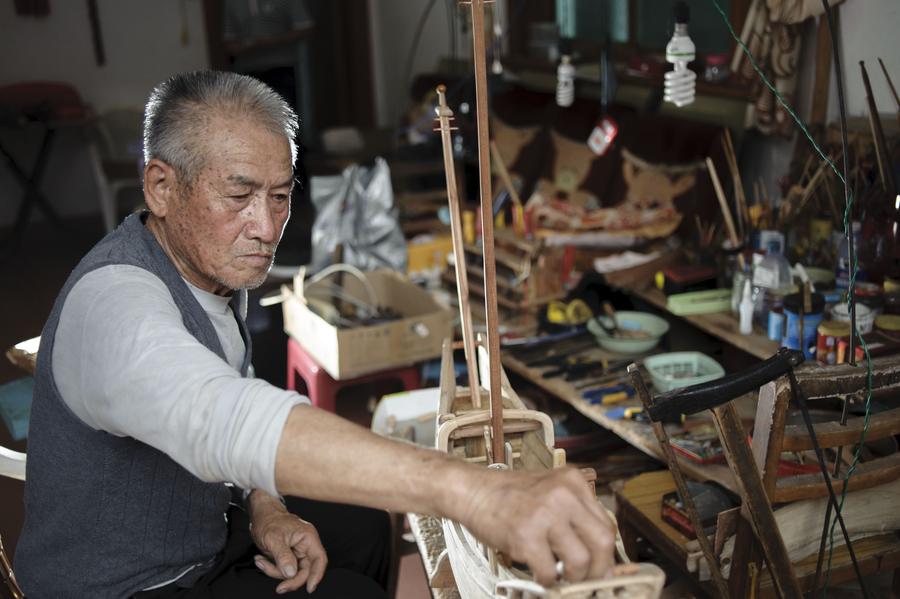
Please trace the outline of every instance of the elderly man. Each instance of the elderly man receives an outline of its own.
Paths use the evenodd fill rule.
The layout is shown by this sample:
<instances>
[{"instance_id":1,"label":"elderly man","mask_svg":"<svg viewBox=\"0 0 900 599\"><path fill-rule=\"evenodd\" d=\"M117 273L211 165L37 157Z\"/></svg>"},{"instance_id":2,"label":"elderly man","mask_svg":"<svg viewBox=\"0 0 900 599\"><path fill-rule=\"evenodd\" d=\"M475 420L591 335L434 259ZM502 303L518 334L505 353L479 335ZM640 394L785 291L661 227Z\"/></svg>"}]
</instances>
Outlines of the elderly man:
<instances>
[{"instance_id":1,"label":"elderly man","mask_svg":"<svg viewBox=\"0 0 900 599\"><path fill-rule=\"evenodd\" d=\"M307 399L251 377L249 337L243 322L247 290L263 283L289 214L295 157L296 116L283 100L258 80L229 73L197 72L173 77L155 89L146 107L144 193L149 212L132 215L86 255L64 286L44 328L37 369L30 436L25 525L16 555L16 572L28 597L260 597L289 592L320 597L378 597L384 594L362 571L331 566L346 557L327 554L314 525L287 511L280 495L405 512L414 511L449 517L467 525L479 538L529 566L543 583L554 580L556 560L563 560L567 579L602 576L612 564L612 526L577 472L570 469L549 473L497 472L471 466L441 454L380 438L327 412L309 407ZM244 490L250 534L235 510L229 510L231 492L225 482ZM377 550L365 559L378 562Z\"/></svg>"}]
</instances>

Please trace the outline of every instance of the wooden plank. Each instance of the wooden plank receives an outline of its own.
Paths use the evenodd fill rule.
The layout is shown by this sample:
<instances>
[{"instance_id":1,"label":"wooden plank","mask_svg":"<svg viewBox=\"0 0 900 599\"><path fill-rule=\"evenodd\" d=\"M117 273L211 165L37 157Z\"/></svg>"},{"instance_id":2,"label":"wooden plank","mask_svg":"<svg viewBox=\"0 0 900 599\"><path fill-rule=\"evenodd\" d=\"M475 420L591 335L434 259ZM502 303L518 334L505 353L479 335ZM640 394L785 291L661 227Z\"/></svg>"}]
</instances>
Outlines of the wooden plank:
<instances>
[{"instance_id":1,"label":"wooden plank","mask_svg":"<svg viewBox=\"0 0 900 599\"><path fill-rule=\"evenodd\" d=\"M621 508L623 516L621 521L633 526L670 560L681 568L685 569L687 554L685 546L689 539L661 518L662 495L675 491L676 487L672 474L666 469L642 474L626 481L621 490L615 492L617 507Z\"/></svg>"},{"instance_id":2,"label":"wooden plank","mask_svg":"<svg viewBox=\"0 0 900 599\"><path fill-rule=\"evenodd\" d=\"M864 416L848 419L846 426L841 426L839 421L820 423L814 425L815 432L820 446L824 448L851 445L858 441L865 423ZM900 434L900 407L871 415L866 438L867 442L895 435ZM783 451L802 451L812 449L812 443L805 426L799 425L787 425L785 429L784 439L782 447Z\"/></svg>"},{"instance_id":3,"label":"wooden plank","mask_svg":"<svg viewBox=\"0 0 900 599\"><path fill-rule=\"evenodd\" d=\"M798 382L809 400L857 393L866 386L867 371L865 367L853 366L846 364L830 366L823 366L817 363L807 363L795 370ZM900 389L900 355L895 355L872 359L873 377L872 386L874 390L893 390ZM785 379L778 382L780 386L789 386L789 382Z\"/></svg>"},{"instance_id":4,"label":"wooden plank","mask_svg":"<svg viewBox=\"0 0 900 599\"><path fill-rule=\"evenodd\" d=\"M777 524L758 469L746 440L746 435L741 421L730 402L713 410L716 425L727 459L736 476L742 500L742 515L748 516L753 525L770 571L773 575L777 588L785 599L802 599L803 595L798 583L786 548L777 528Z\"/></svg>"},{"instance_id":5,"label":"wooden plank","mask_svg":"<svg viewBox=\"0 0 900 599\"><path fill-rule=\"evenodd\" d=\"M900 452L884 457L875 459L858 465L850 481L849 490L857 490L864 489L895 480L900 476ZM827 496L827 490L820 473L813 473L782 478L777 481L773 503L781 503ZM832 485L836 494L840 494L844 486L844 479L832 479Z\"/></svg>"}]
</instances>

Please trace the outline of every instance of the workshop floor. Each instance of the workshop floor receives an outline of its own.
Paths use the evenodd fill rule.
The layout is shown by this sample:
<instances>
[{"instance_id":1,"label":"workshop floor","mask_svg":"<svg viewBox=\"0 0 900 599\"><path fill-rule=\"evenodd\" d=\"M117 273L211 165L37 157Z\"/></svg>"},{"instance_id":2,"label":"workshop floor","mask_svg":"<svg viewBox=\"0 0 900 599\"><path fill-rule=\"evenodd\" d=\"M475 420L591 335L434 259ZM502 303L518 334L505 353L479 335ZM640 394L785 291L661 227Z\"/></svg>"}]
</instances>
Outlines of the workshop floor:
<instances>
[{"instance_id":1,"label":"workshop floor","mask_svg":"<svg viewBox=\"0 0 900 599\"><path fill-rule=\"evenodd\" d=\"M60 230L47 223L34 223L29 226L21 246L12 254L1 247L8 231L0 231L0 324L0 385L26 376L2 356L6 349L19 341L39 335L57 294L68 275L82 257L104 234L99 215L65 220L65 230ZM278 385L284 386L285 358L285 344L279 308L255 313L254 358L258 376ZM14 552L23 517L22 496L23 484L0 476L0 495L3 499L0 511L0 533L7 551ZM424 568L417 553L402 556L396 599L430 599ZM339 413L365 426L369 425L368 397L355 401L346 401L339 404ZM0 423L0 446L26 452L25 442L13 442L5 426ZM262 289L254 295L261 295L266 289Z\"/></svg>"}]
</instances>

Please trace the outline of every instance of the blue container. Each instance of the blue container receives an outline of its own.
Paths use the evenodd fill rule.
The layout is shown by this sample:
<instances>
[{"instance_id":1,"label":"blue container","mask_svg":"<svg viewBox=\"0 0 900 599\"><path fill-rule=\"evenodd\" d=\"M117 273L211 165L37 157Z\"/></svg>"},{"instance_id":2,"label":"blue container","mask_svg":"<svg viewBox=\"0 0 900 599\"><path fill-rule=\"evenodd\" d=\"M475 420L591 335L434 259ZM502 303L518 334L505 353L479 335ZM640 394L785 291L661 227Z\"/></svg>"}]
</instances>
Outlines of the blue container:
<instances>
[{"instance_id":1,"label":"blue container","mask_svg":"<svg viewBox=\"0 0 900 599\"><path fill-rule=\"evenodd\" d=\"M817 327L823 319L823 313L825 302L824 297L818 293L811 294L811 311L803 316L803 339L801 345L800 334L800 314L802 310L802 295L797 293L786 296L784 302L784 315L786 319L786 329L783 341L783 346L789 349L802 349L806 358L811 359L815 357L817 333Z\"/></svg>"},{"instance_id":2,"label":"blue container","mask_svg":"<svg viewBox=\"0 0 900 599\"><path fill-rule=\"evenodd\" d=\"M767 335L770 340L778 342L782 340L784 333L784 327L785 317L782 312L769 311L768 315L767 328Z\"/></svg>"}]
</instances>

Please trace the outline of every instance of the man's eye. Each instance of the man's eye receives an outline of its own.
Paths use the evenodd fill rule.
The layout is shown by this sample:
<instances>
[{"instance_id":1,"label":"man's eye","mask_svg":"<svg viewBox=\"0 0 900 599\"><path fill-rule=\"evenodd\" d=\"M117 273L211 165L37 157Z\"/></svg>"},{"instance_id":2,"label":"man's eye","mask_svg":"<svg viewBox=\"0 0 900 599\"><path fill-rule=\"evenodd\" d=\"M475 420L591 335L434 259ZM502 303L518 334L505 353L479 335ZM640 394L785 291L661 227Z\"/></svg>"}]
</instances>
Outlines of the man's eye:
<instances>
[{"instance_id":1,"label":"man's eye","mask_svg":"<svg viewBox=\"0 0 900 599\"><path fill-rule=\"evenodd\" d=\"M273 197L276 201L280 202L284 202L288 200L290 196L287 194L274 194Z\"/></svg>"},{"instance_id":2,"label":"man's eye","mask_svg":"<svg viewBox=\"0 0 900 599\"><path fill-rule=\"evenodd\" d=\"M233 199L240 200L244 200L248 199L251 195L251 191L246 193L240 194L233 194L229 196Z\"/></svg>"}]
</instances>

